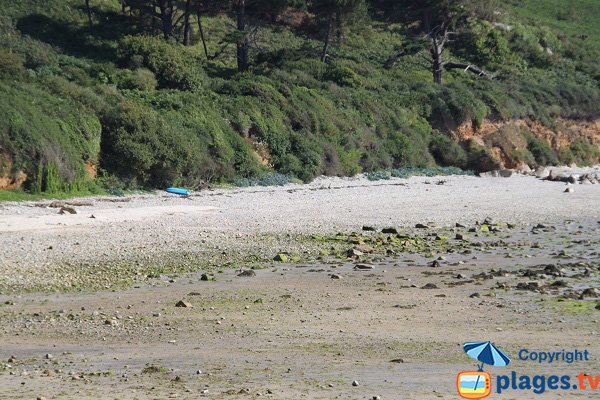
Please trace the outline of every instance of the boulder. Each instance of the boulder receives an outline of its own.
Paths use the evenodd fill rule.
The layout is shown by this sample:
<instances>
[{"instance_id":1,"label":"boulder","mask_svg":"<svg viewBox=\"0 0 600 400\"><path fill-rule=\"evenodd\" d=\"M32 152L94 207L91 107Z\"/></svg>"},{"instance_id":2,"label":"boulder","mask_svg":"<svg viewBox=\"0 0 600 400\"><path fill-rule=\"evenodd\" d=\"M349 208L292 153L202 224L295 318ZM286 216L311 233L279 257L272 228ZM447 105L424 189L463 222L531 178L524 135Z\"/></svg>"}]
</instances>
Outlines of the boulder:
<instances>
[{"instance_id":1,"label":"boulder","mask_svg":"<svg viewBox=\"0 0 600 400\"><path fill-rule=\"evenodd\" d=\"M190 303L183 300L179 300L175 305L175 307L189 308L193 308L193 305Z\"/></svg>"}]
</instances>

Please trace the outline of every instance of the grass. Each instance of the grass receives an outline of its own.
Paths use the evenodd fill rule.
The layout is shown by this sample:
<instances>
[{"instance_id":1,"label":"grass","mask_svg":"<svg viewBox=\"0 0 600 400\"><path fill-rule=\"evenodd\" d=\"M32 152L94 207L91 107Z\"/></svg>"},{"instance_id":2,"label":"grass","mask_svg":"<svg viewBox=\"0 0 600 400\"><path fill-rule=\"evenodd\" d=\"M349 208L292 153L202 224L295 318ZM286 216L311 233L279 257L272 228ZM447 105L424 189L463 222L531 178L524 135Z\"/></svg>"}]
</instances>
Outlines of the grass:
<instances>
[{"instance_id":1,"label":"grass","mask_svg":"<svg viewBox=\"0 0 600 400\"><path fill-rule=\"evenodd\" d=\"M556 311L561 314L576 315L582 315L591 314L596 312L595 306L596 308L597 303L592 301L584 301L569 299L561 299L556 301L552 301L550 304L552 308Z\"/></svg>"},{"instance_id":2,"label":"grass","mask_svg":"<svg viewBox=\"0 0 600 400\"><path fill-rule=\"evenodd\" d=\"M48 193L31 193L20 190L9 190L1 191L0 189L0 202L14 202L29 201L52 200L63 200L78 197L88 197L102 195L99 193L93 193L88 191L82 192L70 192Z\"/></svg>"}]
</instances>

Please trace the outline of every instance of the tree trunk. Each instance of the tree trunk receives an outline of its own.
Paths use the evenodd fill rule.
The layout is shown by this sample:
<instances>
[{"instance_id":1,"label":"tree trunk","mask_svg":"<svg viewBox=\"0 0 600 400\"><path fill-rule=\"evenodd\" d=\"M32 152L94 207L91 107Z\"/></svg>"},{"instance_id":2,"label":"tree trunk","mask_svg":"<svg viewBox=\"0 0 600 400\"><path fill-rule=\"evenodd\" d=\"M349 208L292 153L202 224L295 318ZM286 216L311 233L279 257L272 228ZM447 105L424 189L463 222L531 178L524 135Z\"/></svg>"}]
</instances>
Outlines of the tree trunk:
<instances>
[{"instance_id":1,"label":"tree trunk","mask_svg":"<svg viewBox=\"0 0 600 400\"><path fill-rule=\"evenodd\" d=\"M440 43L440 39L436 36L432 36L432 46L431 50L432 58L432 70L434 83L439 84L443 84L443 74L444 68L442 55L443 53L444 47L443 43Z\"/></svg>"},{"instance_id":2,"label":"tree trunk","mask_svg":"<svg viewBox=\"0 0 600 400\"><path fill-rule=\"evenodd\" d=\"M238 0L237 7L237 30L243 34L243 36L237 44L237 57L238 71L242 72L247 70L249 65L249 43L247 35L247 31L246 8L245 9L246 1L244 0Z\"/></svg>"},{"instance_id":3,"label":"tree trunk","mask_svg":"<svg viewBox=\"0 0 600 400\"><path fill-rule=\"evenodd\" d=\"M88 23L89 31L91 32L93 28L92 13L90 4L90 0L85 0L86 10L87 11Z\"/></svg>"},{"instance_id":4,"label":"tree trunk","mask_svg":"<svg viewBox=\"0 0 600 400\"><path fill-rule=\"evenodd\" d=\"M329 17L326 36L321 56L321 60L324 64L327 61L329 48L330 47L332 32L333 34L333 29L335 14L335 12L332 12Z\"/></svg>"},{"instance_id":5,"label":"tree trunk","mask_svg":"<svg viewBox=\"0 0 600 400\"><path fill-rule=\"evenodd\" d=\"M162 24L163 35L166 41L172 36L173 30L173 21L172 23L173 9L172 0L159 0L160 15Z\"/></svg>"},{"instance_id":6,"label":"tree trunk","mask_svg":"<svg viewBox=\"0 0 600 400\"><path fill-rule=\"evenodd\" d=\"M201 21L201 15L199 10L197 13L197 17L198 27L205 55L208 61L209 57L203 29Z\"/></svg>"},{"instance_id":7,"label":"tree trunk","mask_svg":"<svg viewBox=\"0 0 600 400\"><path fill-rule=\"evenodd\" d=\"M186 3L184 14L184 33L183 42L184 46L189 46L190 44L191 29L190 18L191 6L191 0L187 0Z\"/></svg>"}]
</instances>

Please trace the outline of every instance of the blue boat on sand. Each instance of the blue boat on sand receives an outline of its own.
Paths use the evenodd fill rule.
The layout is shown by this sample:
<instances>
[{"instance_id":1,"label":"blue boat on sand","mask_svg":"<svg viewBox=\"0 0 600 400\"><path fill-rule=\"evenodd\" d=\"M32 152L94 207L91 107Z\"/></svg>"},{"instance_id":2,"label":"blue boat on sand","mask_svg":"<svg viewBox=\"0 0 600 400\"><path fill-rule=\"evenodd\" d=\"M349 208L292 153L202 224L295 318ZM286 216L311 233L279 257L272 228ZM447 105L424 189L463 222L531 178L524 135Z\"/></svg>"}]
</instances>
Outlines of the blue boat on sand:
<instances>
[{"instance_id":1,"label":"blue boat on sand","mask_svg":"<svg viewBox=\"0 0 600 400\"><path fill-rule=\"evenodd\" d=\"M166 191L166 192L183 196L189 196L189 194L188 190L182 188L170 187L164 190Z\"/></svg>"}]
</instances>

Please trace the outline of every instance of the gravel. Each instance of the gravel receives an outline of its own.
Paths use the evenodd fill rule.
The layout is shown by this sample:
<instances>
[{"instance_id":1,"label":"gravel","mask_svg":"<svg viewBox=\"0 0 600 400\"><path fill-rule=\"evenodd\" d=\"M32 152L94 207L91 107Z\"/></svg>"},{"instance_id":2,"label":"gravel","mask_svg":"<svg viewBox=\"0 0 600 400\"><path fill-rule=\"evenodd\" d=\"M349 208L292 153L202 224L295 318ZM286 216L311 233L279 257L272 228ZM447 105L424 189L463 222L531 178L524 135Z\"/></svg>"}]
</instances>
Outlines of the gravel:
<instances>
[{"instance_id":1,"label":"gravel","mask_svg":"<svg viewBox=\"0 0 600 400\"><path fill-rule=\"evenodd\" d=\"M272 250L282 243L302 252L302 245L294 242L292 235L360 231L365 226L384 228L405 226L412 227L418 224L453 226L458 222L482 221L486 218L501 221L529 224L579 218L597 218L600 214L600 185L579 185L574 193L565 196L563 183L544 181L528 176L514 175L510 178L483 178L463 176L399 179L370 181L363 177L347 178L319 178L310 184L203 191L184 198L162 192L132 196L126 199L101 197L66 201L78 214L59 214L49 201L0 204L0 290L20 286L28 290L57 285L69 290L70 277L76 270L87 271L89 280L98 274L94 287L110 287L113 281L101 279L112 274L115 262L128 261L127 274L135 273L136 266L179 254L190 255L190 264L201 258L209 260L216 255L226 258L231 254L266 252L273 258ZM198 269L192 264L186 269ZM435 184L443 179L444 185Z\"/></svg>"}]
</instances>

